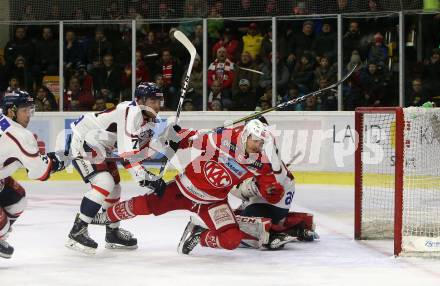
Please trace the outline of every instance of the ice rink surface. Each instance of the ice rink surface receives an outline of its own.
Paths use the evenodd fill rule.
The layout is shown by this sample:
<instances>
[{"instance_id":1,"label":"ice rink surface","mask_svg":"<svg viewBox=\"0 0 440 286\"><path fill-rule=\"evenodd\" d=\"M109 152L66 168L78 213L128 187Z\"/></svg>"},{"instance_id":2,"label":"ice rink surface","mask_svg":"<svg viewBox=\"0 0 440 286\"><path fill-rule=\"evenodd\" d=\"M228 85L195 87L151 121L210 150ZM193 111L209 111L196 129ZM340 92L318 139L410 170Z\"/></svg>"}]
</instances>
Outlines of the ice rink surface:
<instances>
[{"instance_id":1,"label":"ice rink surface","mask_svg":"<svg viewBox=\"0 0 440 286\"><path fill-rule=\"evenodd\" d=\"M307 285L400 285L422 286L440 285L440 259L406 258L393 258L391 241L358 242L353 240L353 189L346 187L310 185L298 185L292 209L314 213L321 241L312 243L291 243L282 251L262 251L247 249L239 249L234 251L216 250L198 247L188 257L176 253L178 241L189 217L187 212L175 212L159 217L140 217L124 222L122 226L134 233L138 240L139 249L132 251L117 251L104 249L104 227L90 226L90 234L100 245L96 255L89 257L65 248L64 243L71 227L82 196L87 187L81 182L59 182L23 182L29 201L28 208L16 224L8 240L16 249L12 259L0 259L0 286L31 285L171 285L209 286L220 285L290 285L294 286ZM143 193L141 189L131 183L123 182L123 199Z\"/></svg>"}]
</instances>

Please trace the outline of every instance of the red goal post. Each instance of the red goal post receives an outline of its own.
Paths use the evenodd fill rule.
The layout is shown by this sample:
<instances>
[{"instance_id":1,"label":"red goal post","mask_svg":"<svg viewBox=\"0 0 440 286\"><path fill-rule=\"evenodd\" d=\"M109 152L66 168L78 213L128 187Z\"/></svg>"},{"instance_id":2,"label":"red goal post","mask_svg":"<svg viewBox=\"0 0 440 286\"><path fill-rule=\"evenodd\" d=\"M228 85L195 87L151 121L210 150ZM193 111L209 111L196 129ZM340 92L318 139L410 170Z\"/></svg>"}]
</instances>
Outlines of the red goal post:
<instances>
[{"instance_id":1,"label":"red goal post","mask_svg":"<svg viewBox=\"0 0 440 286\"><path fill-rule=\"evenodd\" d=\"M363 107L356 109L355 114L356 143L355 162L355 226L354 233L355 239L394 239L394 255L440 256L440 109L385 107L377 108Z\"/></svg>"}]
</instances>

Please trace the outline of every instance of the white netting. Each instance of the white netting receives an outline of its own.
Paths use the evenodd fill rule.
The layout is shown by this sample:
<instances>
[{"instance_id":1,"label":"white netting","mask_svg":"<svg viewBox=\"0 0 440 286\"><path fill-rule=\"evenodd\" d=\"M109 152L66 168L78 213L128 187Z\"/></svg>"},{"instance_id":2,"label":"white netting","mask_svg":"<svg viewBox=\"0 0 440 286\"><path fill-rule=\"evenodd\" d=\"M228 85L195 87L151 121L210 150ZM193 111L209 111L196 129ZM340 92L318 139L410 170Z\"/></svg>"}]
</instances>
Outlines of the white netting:
<instances>
[{"instance_id":1,"label":"white netting","mask_svg":"<svg viewBox=\"0 0 440 286\"><path fill-rule=\"evenodd\" d=\"M426 254L430 256L440 254L440 109L406 108L404 112L405 125L404 130L404 163L403 170L404 176L403 199L402 228L402 254ZM395 187L394 183L395 167L395 144L396 124L395 114L365 114L363 122L362 163L362 218L361 239L385 239L394 237L394 211Z\"/></svg>"},{"instance_id":2,"label":"white netting","mask_svg":"<svg viewBox=\"0 0 440 286\"><path fill-rule=\"evenodd\" d=\"M430 252L435 251L440 251L440 110L436 109L414 108L406 108L404 114L406 123L404 135L405 144L404 153L405 161L404 172L403 215L402 233L403 239L403 252L422 251Z\"/></svg>"},{"instance_id":3,"label":"white netting","mask_svg":"<svg viewBox=\"0 0 440 286\"><path fill-rule=\"evenodd\" d=\"M363 141L362 146L363 150L362 157L363 166L362 181L362 226L361 233L363 239L370 239L391 238L393 235L394 211L394 161L395 151L394 147L395 121L395 114L365 114L363 122Z\"/></svg>"},{"instance_id":4,"label":"white netting","mask_svg":"<svg viewBox=\"0 0 440 286\"><path fill-rule=\"evenodd\" d=\"M88 19L109 20L115 20L139 18L148 19L193 18L208 17L212 18L227 17L246 17L291 15L353 13L409 10L416 9L435 9L436 7L425 3L421 0L389 0L385 1L353 0L349 1L319 0L216 0L209 1L203 0L96 0L47 0L43 1L31 0L8 0L10 9L10 20L84 20Z\"/></svg>"}]
</instances>

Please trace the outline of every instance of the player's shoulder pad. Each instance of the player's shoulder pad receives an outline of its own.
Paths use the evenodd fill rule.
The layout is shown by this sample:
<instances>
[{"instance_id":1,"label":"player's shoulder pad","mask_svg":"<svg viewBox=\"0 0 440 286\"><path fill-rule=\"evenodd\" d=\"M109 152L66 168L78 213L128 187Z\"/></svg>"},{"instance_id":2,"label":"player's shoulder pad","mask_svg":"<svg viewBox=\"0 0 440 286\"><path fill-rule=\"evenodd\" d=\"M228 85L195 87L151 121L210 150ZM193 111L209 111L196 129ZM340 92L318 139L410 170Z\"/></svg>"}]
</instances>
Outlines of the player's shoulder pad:
<instances>
[{"instance_id":1,"label":"player's shoulder pad","mask_svg":"<svg viewBox=\"0 0 440 286\"><path fill-rule=\"evenodd\" d=\"M14 121L10 121L11 125L11 128L8 128L7 133L8 137L14 142L25 155L33 157L39 155L39 150L37 141L32 132Z\"/></svg>"}]
</instances>

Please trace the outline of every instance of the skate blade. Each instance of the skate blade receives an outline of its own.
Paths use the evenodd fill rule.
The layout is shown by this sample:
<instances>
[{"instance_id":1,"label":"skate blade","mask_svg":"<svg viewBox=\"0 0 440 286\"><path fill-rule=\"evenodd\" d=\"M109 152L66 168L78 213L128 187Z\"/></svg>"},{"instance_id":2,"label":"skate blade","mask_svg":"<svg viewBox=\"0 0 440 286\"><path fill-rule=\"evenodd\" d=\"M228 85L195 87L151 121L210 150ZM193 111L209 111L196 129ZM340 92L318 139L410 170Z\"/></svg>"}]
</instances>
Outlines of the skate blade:
<instances>
[{"instance_id":1,"label":"skate blade","mask_svg":"<svg viewBox=\"0 0 440 286\"><path fill-rule=\"evenodd\" d=\"M10 259L12 256L12 254L9 255L9 254L0 253L0 257L7 259Z\"/></svg>"},{"instance_id":2,"label":"skate blade","mask_svg":"<svg viewBox=\"0 0 440 286\"><path fill-rule=\"evenodd\" d=\"M138 245L128 246L112 243L106 243L105 248L108 249L115 249L130 250L134 250L138 248Z\"/></svg>"},{"instance_id":3,"label":"skate blade","mask_svg":"<svg viewBox=\"0 0 440 286\"><path fill-rule=\"evenodd\" d=\"M183 233L178 246L177 251L180 254L186 254L184 253L183 253L183 249L184 243L189 234L191 233L195 225L190 221L187 225Z\"/></svg>"},{"instance_id":4,"label":"skate blade","mask_svg":"<svg viewBox=\"0 0 440 286\"><path fill-rule=\"evenodd\" d=\"M69 238L66 243L65 246L70 249L83 253L87 255L95 255L96 253L96 249L90 247L84 246L77 242Z\"/></svg>"},{"instance_id":5,"label":"skate blade","mask_svg":"<svg viewBox=\"0 0 440 286\"><path fill-rule=\"evenodd\" d=\"M277 239L278 240L273 241L270 245L269 249L274 250L280 249L282 246L290 242L297 241L297 238L295 237L289 237L283 240L282 241Z\"/></svg>"}]
</instances>

